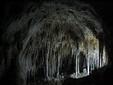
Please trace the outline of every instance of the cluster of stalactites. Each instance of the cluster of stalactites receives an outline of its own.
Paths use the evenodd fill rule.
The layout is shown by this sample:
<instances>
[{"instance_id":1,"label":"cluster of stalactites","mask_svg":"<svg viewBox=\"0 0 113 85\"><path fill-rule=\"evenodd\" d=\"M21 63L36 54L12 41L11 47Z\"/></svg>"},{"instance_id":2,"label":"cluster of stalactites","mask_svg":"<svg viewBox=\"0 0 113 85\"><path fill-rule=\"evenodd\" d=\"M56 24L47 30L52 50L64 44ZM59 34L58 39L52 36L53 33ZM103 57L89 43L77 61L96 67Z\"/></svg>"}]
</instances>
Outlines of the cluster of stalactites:
<instances>
[{"instance_id":1,"label":"cluster of stalactites","mask_svg":"<svg viewBox=\"0 0 113 85\"><path fill-rule=\"evenodd\" d=\"M21 65L20 64L21 75L26 75L22 77L26 77L23 79L28 79L26 78L31 77L27 75L30 75L34 77L34 79L38 77L40 78L40 76L38 73L40 73L44 76L41 76L42 78L48 80L58 80L63 79L68 77L77 78L87 76L95 69L101 68L103 66L107 64L107 58L105 50L105 48L103 45L103 51L100 51L99 48L99 40L95 37L91 31L87 29L84 33L84 40L80 41L73 40L67 33L67 35L64 33L63 32L57 36L53 38L51 38L48 36L47 36L43 38L41 37L31 36L27 38L25 43L24 44L23 51L21 52L19 60ZM99 52L102 52L102 55L100 55L101 53ZM50 38L51 40L48 39Z\"/></svg>"},{"instance_id":2,"label":"cluster of stalactites","mask_svg":"<svg viewBox=\"0 0 113 85\"><path fill-rule=\"evenodd\" d=\"M73 9L69 9L65 6L64 9L59 9L59 10L52 13L49 11L50 12L49 16L46 16L48 17L41 20L43 21L37 21L37 23L30 27L26 37L23 41L23 48L19 56L20 72L20 76L24 78L23 79L27 80L30 78L35 77L32 79L36 79L37 77L42 78L48 80L57 79L55 80L63 79L69 77L78 78L83 77L88 75L95 69L97 69L107 64L107 57L105 49L105 47L100 41L97 37L96 39L96 34L100 34L98 33L102 31L101 26L93 16L89 13L83 12L83 13ZM93 31L97 32L94 35ZM51 8L51 5L47 6Z\"/></svg>"}]
</instances>

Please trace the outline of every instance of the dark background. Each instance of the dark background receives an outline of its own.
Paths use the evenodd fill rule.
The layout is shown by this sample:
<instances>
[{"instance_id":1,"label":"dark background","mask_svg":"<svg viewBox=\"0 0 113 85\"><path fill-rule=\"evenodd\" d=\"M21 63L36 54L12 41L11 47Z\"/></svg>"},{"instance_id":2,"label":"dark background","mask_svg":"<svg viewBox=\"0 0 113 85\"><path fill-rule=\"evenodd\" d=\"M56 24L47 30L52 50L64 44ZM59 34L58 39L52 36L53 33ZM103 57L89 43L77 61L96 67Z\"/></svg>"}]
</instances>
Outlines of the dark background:
<instances>
[{"instance_id":1,"label":"dark background","mask_svg":"<svg viewBox=\"0 0 113 85\"><path fill-rule=\"evenodd\" d=\"M0 0L0 9L1 13L0 12L1 16L0 22L1 21L4 19L6 19L6 20L12 16L14 16L18 14L19 14L20 11L22 11L25 4L31 1L38 2L39 3L43 1L55 1L53 0ZM80 0L78 1L83 1L83 2L91 4L96 11L108 26L109 24L110 26L111 27L113 23L113 1L111 0ZM68 1L73 1L71 0L70 0Z\"/></svg>"},{"instance_id":2,"label":"dark background","mask_svg":"<svg viewBox=\"0 0 113 85\"><path fill-rule=\"evenodd\" d=\"M109 0L79 0L82 1L86 3L88 3L94 8L98 15L101 19L103 26L105 34L106 40L106 44L108 49L109 59L109 60L113 63L113 39L112 35L113 33L112 28L113 30L113 4L112 0L111 1ZM20 13L24 8L25 5L30 1L38 2L39 4L43 1L41 0L21 0L23 1L19 0L0 0L0 36L4 31L4 27L8 24L5 22L10 21L10 19L20 14ZM104 76L101 76L103 78L100 78L99 74L100 76L100 73L102 73L101 71L95 74L93 78L95 78L94 81L95 81L97 85L103 85L101 84L108 85L112 85L113 83L113 65L111 64L110 68L108 68L102 75ZM81 81L82 80L78 81L81 82ZM1 82L0 85L2 85ZM44 0L42 0L44 1L46 1ZM67 85L69 85L68 83ZM47 1L49 0L46 0Z\"/></svg>"},{"instance_id":3,"label":"dark background","mask_svg":"<svg viewBox=\"0 0 113 85\"><path fill-rule=\"evenodd\" d=\"M80 1L84 1L82 2L88 3L95 9L97 13L100 17L102 20L104 28L105 26L104 30L107 34L107 35L111 36L112 32L113 33L112 29L113 25L113 1L111 0L78 0ZM4 27L3 26L7 21L8 20L13 17L19 15L19 13L23 10L25 5L29 2L31 1L38 2L39 4L43 1L52 1L50 0L0 0L0 16L1 14L0 19L0 28ZM112 41L108 42L111 44L113 43L112 37L110 38L110 37L107 39L112 40ZM1 32L2 32L3 29L1 29L0 33ZM72 1L74 0L70 0L68 1ZM51 0L53 1L55 0Z\"/></svg>"}]
</instances>

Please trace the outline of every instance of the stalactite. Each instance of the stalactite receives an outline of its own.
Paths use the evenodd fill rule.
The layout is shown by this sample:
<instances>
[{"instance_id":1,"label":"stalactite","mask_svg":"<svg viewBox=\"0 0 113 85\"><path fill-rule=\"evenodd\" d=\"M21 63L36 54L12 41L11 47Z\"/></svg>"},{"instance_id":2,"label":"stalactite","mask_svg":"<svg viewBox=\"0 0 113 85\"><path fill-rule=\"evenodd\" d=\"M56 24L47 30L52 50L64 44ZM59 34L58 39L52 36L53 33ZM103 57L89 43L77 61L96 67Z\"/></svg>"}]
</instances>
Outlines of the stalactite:
<instances>
[{"instance_id":1,"label":"stalactite","mask_svg":"<svg viewBox=\"0 0 113 85\"><path fill-rule=\"evenodd\" d=\"M49 71L49 67L48 66L49 62L48 64L49 55L50 43L47 44L48 48L47 46L48 50L47 48L47 56L45 56L46 58L46 77L48 81L49 79L49 73L48 75Z\"/></svg>"}]
</instances>

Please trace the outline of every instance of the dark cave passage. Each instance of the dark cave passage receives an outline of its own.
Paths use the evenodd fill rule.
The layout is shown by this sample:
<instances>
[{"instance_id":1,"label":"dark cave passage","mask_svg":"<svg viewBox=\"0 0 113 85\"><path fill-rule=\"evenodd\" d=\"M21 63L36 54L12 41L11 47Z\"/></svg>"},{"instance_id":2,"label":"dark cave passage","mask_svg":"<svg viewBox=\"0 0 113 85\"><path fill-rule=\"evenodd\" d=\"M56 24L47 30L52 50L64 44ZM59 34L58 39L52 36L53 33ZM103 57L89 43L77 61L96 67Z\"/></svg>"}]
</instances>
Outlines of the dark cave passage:
<instances>
[{"instance_id":1,"label":"dark cave passage","mask_svg":"<svg viewBox=\"0 0 113 85\"><path fill-rule=\"evenodd\" d=\"M80 85L101 85L104 81L105 83L109 81L108 76L112 70L113 69L109 68L111 62L109 62L109 50L106 44L106 37L101 23L95 15L96 14L91 12L93 12L92 6L83 4L75 1L71 4L64 1L59 2L55 2L47 1L49 2L40 3L40 7L37 3L31 3L25 6L24 10L21 11L24 11L12 19L10 23L8 21L8 24L4 30L3 35L1 34L0 39L1 37L0 52L1 55L0 60L0 82L4 83L4 85L8 85L6 84L9 83L12 85L68 85L75 85L73 84Z\"/></svg>"}]
</instances>

